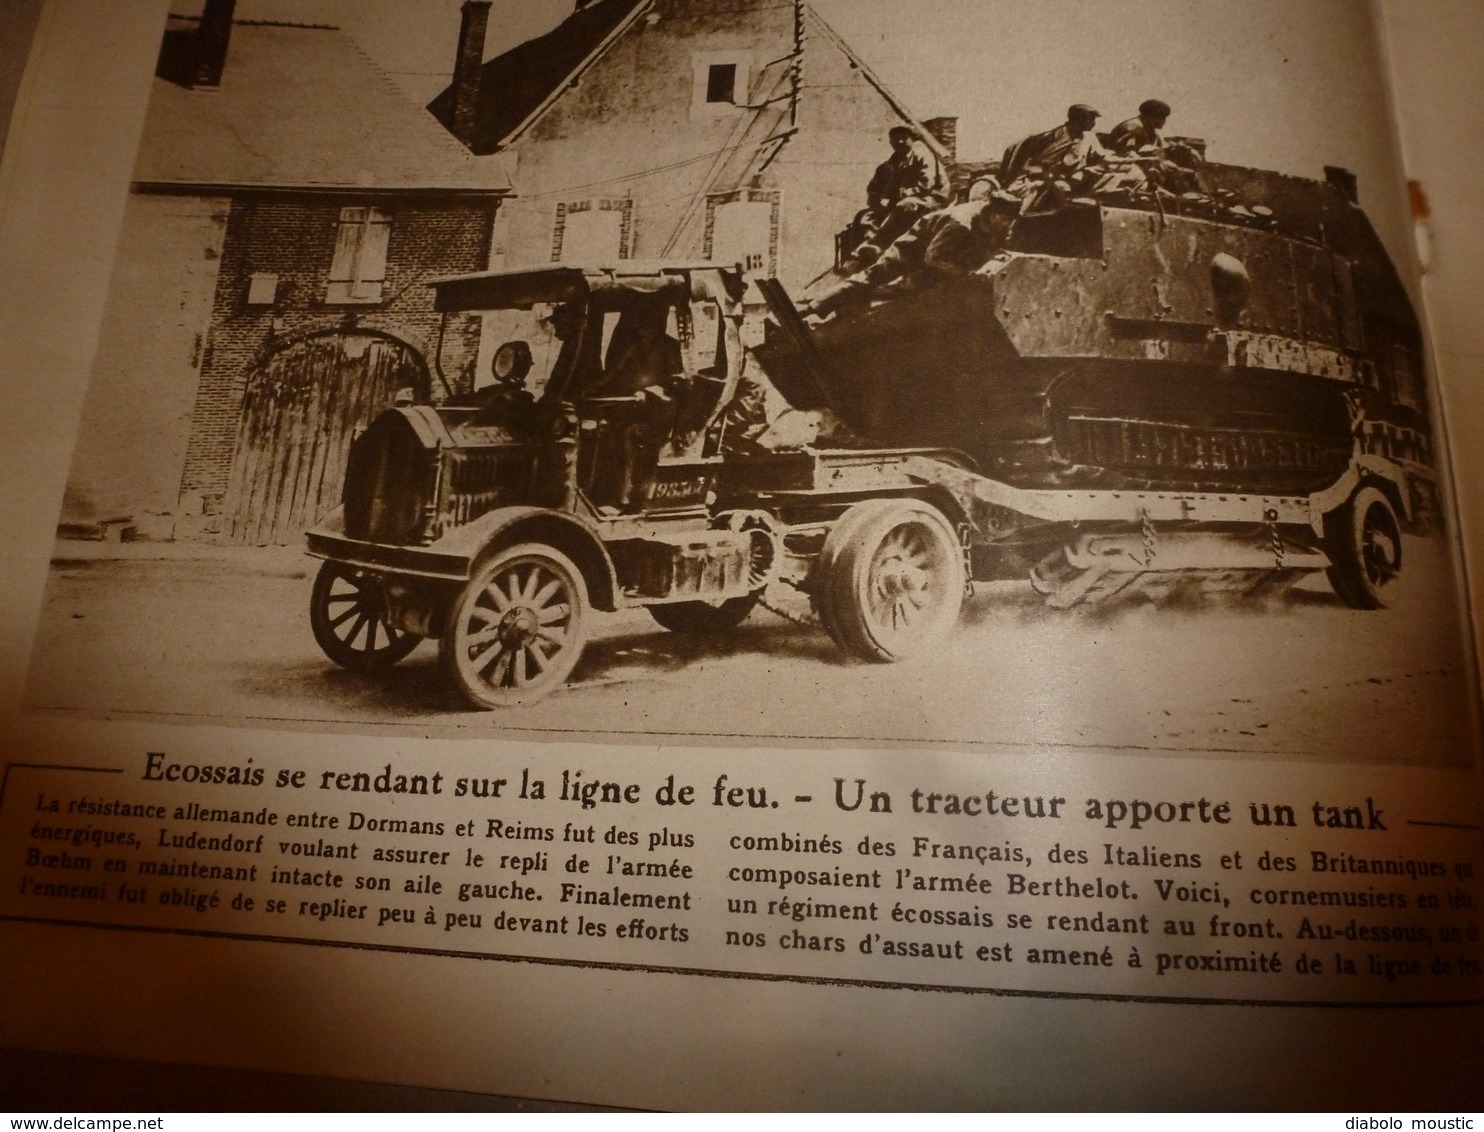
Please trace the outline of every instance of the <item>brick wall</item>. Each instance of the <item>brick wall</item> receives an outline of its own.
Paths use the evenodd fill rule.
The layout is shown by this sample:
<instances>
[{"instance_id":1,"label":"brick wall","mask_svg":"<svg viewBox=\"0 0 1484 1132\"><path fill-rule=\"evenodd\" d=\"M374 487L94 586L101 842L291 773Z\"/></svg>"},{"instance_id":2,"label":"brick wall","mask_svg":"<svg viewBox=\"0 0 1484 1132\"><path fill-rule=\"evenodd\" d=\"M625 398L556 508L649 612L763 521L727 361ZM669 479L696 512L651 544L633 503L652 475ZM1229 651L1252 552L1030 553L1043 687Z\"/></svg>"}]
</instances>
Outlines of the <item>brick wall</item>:
<instances>
[{"instance_id":1,"label":"brick wall","mask_svg":"<svg viewBox=\"0 0 1484 1132\"><path fill-rule=\"evenodd\" d=\"M219 504L228 482L245 387L249 373L268 353L304 335L345 325L391 333L419 352L433 372L441 318L433 310L433 292L423 284L432 277L483 270L487 267L496 202L488 198L423 198L276 193L238 195L232 203L197 392L181 487L183 510L193 506L210 515ZM390 215L391 227L382 300L376 303L326 303L325 298L342 208L373 206ZM471 388L479 344L479 322L473 317L450 316L442 350L442 368L456 392ZM256 272L277 275L276 299L271 305L249 305L250 280ZM435 374L431 385L435 401L445 393Z\"/></svg>"}]
</instances>

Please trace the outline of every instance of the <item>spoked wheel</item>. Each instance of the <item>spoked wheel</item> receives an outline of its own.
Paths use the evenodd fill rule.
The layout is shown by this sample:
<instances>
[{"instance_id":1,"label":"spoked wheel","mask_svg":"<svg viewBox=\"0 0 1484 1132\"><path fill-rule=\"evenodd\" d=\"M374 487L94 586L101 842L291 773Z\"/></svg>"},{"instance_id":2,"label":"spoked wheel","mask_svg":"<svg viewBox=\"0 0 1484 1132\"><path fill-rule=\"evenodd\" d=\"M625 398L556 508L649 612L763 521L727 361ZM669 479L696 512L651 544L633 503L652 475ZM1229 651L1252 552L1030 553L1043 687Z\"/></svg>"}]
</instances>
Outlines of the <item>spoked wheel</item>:
<instances>
[{"instance_id":1,"label":"spoked wheel","mask_svg":"<svg viewBox=\"0 0 1484 1132\"><path fill-rule=\"evenodd\" d=\"M389 668L414 650L422 638L403 630L390 621L383 590L378 580L341 563L324 561L316 578L311 597L311 627L317 642L327 657L340 666L355 672L377 672Z\"/></svg>"},{"instance_id":2,"label":"spoked wheel","mask_svg":"<svg viewBox=\"0 0 1484 1132\"><path fill-rule=\"evenodd\" d=\"M1327 575L1337 595L1350 607L1360 609L1378 609L1386 604L1385 588L1399 576L1402 565L1402 545L1400 524L1390 503L1378 488L1367 486L1356 492L1347 503L1325 517L1325 549L1331 560Z\"/></svg>"},{"instance_id":3,"label":"spoked wheel","mask_svg":"<svg viewBox=\"0 0 1484 1132\"><path fill-rule=\"evenodd\" d=\"M651 605L647 610L659 625L675 633L697 635L719 635L733 630L746 619L759 602L761 594L750 594L713 603L702 601L693 601Z\"/></svg>"},{"instance_id":4,"label":"spoked wheel","mask_svg":"<svg viewBox=\"0 0 1484 1132\"><path fill-rule=\"evenodd\" d=\"M831 530L816 566L819 578L816 605L827 631L844 650L864 659L884 662L905 659L931 649L951 631L958 619L965 588L965 568L958 540L950 524L936 508L915 500L876 500L854 506Z\"/></svg>"},{"instance_id":5,"label":"spoked wheel","mask_svg":"<svg viewBox=\"0 0 1484 1132\"><path fill-rule=\"evenodd\" d=\"M531 704L562 685L580 658L584 646L588 601L581 573L568 558L552 548L537 544L522 544L502 550L480 567L458 596L450 612L440 646L442 662L468 701L482 709Z\"/></svg>"}]
</instances>

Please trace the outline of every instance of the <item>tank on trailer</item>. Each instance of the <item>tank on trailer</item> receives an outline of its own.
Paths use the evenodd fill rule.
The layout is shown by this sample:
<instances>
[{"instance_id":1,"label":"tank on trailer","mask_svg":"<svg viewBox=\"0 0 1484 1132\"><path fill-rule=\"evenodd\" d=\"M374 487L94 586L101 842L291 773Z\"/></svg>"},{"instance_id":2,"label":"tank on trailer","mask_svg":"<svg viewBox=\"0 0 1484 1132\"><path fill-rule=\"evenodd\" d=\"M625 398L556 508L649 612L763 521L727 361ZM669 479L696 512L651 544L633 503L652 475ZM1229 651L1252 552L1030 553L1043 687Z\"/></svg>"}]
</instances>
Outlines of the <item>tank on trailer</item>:
<instances>
[{"instance_id":1,"label":"tank on trailer","mask_svg":"<svg viewBox=\"0 0 1484 1132\"><path fill-rule=\"evenodd\" d=\"M969 454L984 475L1024 488L1312 493L1337 480L1358 453L1385 457L1406 470L1410 512L1429 519L1436 511L1420 327L1397 271L1355 197L1353 176L1337 169L1321 182L1251 168L1206 164L1199 171L1204 192L1171 199L1077 200L1048 215L1019 217L1002 249L977 271L913 288L889 288L811 328L774 301L775 324L755 355L775 385L796 409L831 409L853 433L874 443L955 448Z\"/></svg>"}]
</instances>

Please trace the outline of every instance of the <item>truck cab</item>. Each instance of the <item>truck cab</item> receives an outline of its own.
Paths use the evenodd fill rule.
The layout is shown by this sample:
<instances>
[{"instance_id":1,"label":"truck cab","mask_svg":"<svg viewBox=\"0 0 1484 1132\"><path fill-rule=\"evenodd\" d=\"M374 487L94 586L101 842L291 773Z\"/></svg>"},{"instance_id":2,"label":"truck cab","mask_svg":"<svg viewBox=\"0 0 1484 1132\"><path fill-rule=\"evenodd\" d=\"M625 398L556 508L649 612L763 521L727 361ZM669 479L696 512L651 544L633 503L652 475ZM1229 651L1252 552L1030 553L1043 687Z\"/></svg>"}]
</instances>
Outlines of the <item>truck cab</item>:
<instances>
[{"instance_id":1,"label":"truck cab","mask_svg":"<svg viewBox=\"0 0 1484 1132\"><path fill-rule=\"evenodd\" d=\"M525 702L563 682L581 653L587 610L648 606L665 625L716 624L745 617L777 561L776 537L764 524L717 513L713 505L726 415L742 376L741 297L746 282L736 269L703 263L652 265L624 263L483 273L435 280L436 308L445 315L492 312L516 332L493 353L493 382L436 405L401 404L383 411L351 445L342 507L307 535L309 553L324 559L310 608L316 636L329 658L353 670L375 670L398 661L424 637L438 637L446 666L470 701L485 707Z\"/></svg>"}]
</instances>

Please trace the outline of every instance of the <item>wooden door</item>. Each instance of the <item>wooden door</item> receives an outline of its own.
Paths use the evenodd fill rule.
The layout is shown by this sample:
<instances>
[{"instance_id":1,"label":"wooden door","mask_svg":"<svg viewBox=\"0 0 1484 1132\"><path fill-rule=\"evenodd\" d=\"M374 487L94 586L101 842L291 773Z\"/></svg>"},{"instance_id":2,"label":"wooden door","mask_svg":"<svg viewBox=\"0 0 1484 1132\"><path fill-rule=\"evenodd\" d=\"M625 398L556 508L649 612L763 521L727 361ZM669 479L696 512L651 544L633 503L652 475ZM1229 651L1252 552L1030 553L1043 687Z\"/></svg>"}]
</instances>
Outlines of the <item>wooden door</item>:
<instances>
[{"instance_id":1,"label":"wooden door","mask_svg":"<svg viewBox=\"0 0 1484 1132\"><path fill-rule=\"evenodd\" d=\"M411 388L419 401L426 401L430 382L425 364L413 348L391 337L363 331L320 334L294 343L277 352L248 377L225 505L224 535L233 542L251 545L293 544L327 512L340 504L346 459L353 433L391 405L399 389Z\"/></svg>"}]
</instances>

